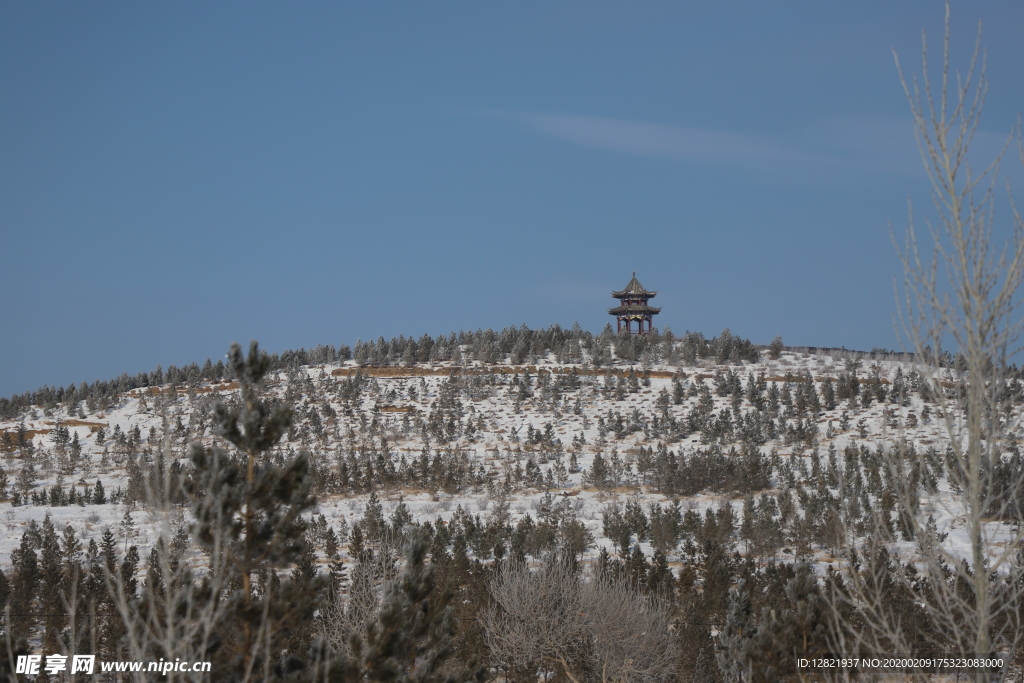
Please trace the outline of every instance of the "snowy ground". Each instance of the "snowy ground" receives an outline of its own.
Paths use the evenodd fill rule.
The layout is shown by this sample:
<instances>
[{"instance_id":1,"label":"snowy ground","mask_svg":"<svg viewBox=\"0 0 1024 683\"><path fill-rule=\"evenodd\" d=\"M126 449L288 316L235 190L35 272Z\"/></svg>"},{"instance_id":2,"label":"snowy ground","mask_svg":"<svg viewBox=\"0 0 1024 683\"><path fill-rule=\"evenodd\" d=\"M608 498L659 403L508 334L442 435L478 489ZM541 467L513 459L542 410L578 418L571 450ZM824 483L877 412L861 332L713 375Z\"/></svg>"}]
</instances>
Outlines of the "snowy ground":
<instances>
[{"instance_id":1,"label":"snowy ground","mask_svg":"<svg viewBox=\"0 0 1024 683\"><path fill-rule=\"evenodd\" d=\"M530 366L456 366L440 364L362 370L371 376L355 405L340 399L338 385L358 370L354 365L305 367L275 376L271 391L290 396L296 407L298 429L282 447L297 450L304 447L333 462L337 453L385 438L396 457L415 458L424 448L423 431L416 426L437 407L450 373L485 377L497 373L500 383L492 387L485 382L458 397L463 423L472 422L476 431L443 444L431 439L431 449L464 448L499 481L516 448L523 449L523 460L536 448L525 441L530 429L543 431L550 422L566 465L571 451L576 451L580 472L572 473L552 493L564 495L596 540L589 557L612 543L603 536L601 509L613 500L666 501L670 499L637 482L605 492L583 486L583 475L591 466L595 452L615 453L634 466L638 447L657 447L659 440L640 430L619 439L609 432L602 440L597 422L612 413L638 416L649 424L655 415L664 415L664 392L672 396L677 375L688 392L683 403L667 405L667 414L682 419L698 401L688 390L699 377L711 388L716 413L732 404L732 398L715 393L715 373L735 371L745 386L750 375L783 385L783 378L810 372L819 388L827 376L836 382L848 359L824 354L785 353L780 359L735 365L651 366L635 393L625 389L620 399L602 394L609 368L559 365L544 360ZM89 412L83 405L29 411L21 421L0 422L0 429L14 435L20 427L31 439L38 476L32 489L76 483L81 490L100 479L107 494L128 486L128 474L118 462L114 433L141 435L135 450L163 451L168 458L184 458L188 440L217 441L201 414L211 402L238 393L228 383L137 390L106 412ZM10 557L29 521L49 515L59 531L70 523L85 542L111 528L122 543L137 544L144 563L151 545L169 521L138 507L119 504L55 506L12 503L11 496L23 465L18 448L3 453L8 484L0 515L7 532L0 537L0 566L10 567ZM942 419L922 419L924 404L915 392L908 406L876 402L865 408L842 400L835 409L816 414L818 448L823 460L831 442L840 454L850 442L874 447L904 437L920 448L932 446L943 452L947 441ZM485 518L497 503L496 492L482 487L455 495L404 488L378 491L386 516L402 500L417 520L450 519L458 507ZM949 532L948 547L964 550L966 538L955 495L941 482L939 494L930 501L939 530ZM318 511L336 528L362 518L368 495L327 495L320 498ZM512 523L527 513L534 515L544 490L519 488L507 495ZM703 512L710 506L733 505L738 519L743 507L742 497L706 493L681 499L684 508ZM82 449L75 467L61 478L58 472L69 446L55 443L54 426L63 423ZM885 360L862 362L859 373L862 383L874 364L885 383L914 371L909 363ZM550 373L549 382L576 370L580 387L548 396L537 386L538 373ZM777 437L760 447L766 455L775 448L783 460L808 457L811 449L790 447ZM531 395L518 402L509 381L527 371L532 379ZM699 433L667 446L679 452L705 448ZM309 407L314 405L323 416L325 404L333 411L316 430L308 421ZM633 372L641 379L645 367L618 363L610 368L617 375ZM992 522L990 533L1009 538L1009 527ZM125 539L125 512L130 514L134 527ZM817 549L818 561L829 562L828 551ZM918 417L916 427L907 426L911 411ZM741 410L751 409L744 397Z\"/></svg>"}]
</instances>

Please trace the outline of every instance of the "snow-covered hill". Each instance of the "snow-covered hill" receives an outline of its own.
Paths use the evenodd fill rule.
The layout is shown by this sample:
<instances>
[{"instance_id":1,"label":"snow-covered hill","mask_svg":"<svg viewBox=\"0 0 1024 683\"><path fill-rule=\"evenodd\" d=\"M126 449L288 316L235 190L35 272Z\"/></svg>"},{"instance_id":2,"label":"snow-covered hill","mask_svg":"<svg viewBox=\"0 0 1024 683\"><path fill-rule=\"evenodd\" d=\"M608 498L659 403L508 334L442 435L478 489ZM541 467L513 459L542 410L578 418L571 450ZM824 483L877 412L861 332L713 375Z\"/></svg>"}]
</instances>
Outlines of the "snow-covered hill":
<instances>
[{"instance_id":1,"label":"snow-covered hill","mask_svg":"<svg viewBox=\"0 0 1024 683\"><path fill-rule=\"evenodd\" d=\"M927 401L912 363L901 356L838 351L813 353L784 351L775 359L765 348L732 362L682 352L685 341L660 338L634 361L617 359L612 338L602 353L593 351L595 338L577 348L577 363L556 352L482 362L458 344L453 359L418 362L412 356L385 367L366 365L367 358L285 367L275 372L265 391L294 409L295 424L277 451L279 458L304 448L311 453L318 484L319 514L345 544L354 525L363 518L372 492L385 519L408 514L414 520L520 527L524 519L551 522L558 544L582 524L586 560L608 550L635 542L649 556L656 546L666 550L670 565L683 550L686 513L732 508L738 549L759 559L789 561L801 555L825 563L854 527L831 529L827 511L855 491L854 512L866 516L878 501L870 480L885 477L870 455L902 441L921 452L934 450L933 494L923 500L951 547L961 546L957 498L940 470L947 439L936 403ZM122 544L137 544L143 559L159 534L183 528L185 502L158 515L145 499L154 474L177 460L187 470L187 446L194 441L227 445L210 431L215 402L237 400L237 386L226 377L212 380L178 374L178 383L141 387L102 401L81 399L31 406L1 424L6 484L0 504L7 533L0 537L0 563L7 567L24 529L48 515L59 530L70 524L84 542L111 528ZM652 521L657 509L676 510L669 541L620 520L638 503ZM487 560L495 549L482 541L472 552ZM1003 524L992 521L992 534L1006 533ZM754 516L761 520L762 533L754 532Z\"/></svg>"}]
</instances>

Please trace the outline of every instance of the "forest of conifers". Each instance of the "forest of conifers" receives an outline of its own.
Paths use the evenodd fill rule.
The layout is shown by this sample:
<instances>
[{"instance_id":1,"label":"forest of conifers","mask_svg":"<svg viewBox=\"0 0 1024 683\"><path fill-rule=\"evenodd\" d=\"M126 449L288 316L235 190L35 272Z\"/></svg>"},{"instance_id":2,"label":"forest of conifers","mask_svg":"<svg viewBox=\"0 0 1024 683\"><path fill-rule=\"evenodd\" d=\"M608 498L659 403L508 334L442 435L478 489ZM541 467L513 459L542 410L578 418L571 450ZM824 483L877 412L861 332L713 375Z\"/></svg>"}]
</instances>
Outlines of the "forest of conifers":
<instances>
[{"instance_id":1,"label":"forest of conifers","mask_svg":"<svg viewBox=\"0 0 1024 683\"><path fill-rule=\"evenodd\" d=\"M964 483L939 424L962 408L967 378L955 357L941 359L941 397L906 356L884 352L794 352L778 341L761 348L733 335L595 335L573 328L511 328L270 354L234 347L226 359L64 388L45 388L0 401L3 460L0 488L12 541L0 585L9 666L18 653L93 653L105 660L210 660L212 680L536 680L776 680L798 677L797 658L834 653L843 642L864 645L872 614L858 607L865 582L900 619L906 640L890 640L893 649L955 647L922 598L935 576L918 573L914 553L956 540L957 515L947 510ZM1019 522L1020 461L1013 424L1022 400L1015 369L1001 399L1006 455L990 464L987 521L996 536ZM993 598L1016 603L1016 590L992 571ZM970 601L963 568L950 567L948 582ZM1003 610L995 632L1019 613Z\"/></svg>"}]
</instances>

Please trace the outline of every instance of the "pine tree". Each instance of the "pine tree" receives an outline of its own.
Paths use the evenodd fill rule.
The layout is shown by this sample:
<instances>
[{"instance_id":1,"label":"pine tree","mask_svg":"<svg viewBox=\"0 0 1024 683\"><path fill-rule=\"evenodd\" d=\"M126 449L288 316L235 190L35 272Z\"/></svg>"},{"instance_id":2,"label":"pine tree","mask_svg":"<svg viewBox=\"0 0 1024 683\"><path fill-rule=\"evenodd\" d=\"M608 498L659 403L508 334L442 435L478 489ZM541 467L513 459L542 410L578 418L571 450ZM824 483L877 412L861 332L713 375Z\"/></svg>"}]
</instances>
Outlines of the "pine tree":
<instances>
[{"instance_id":1,"label":"pine tree","mask_svg":"<svg viewBox=\"0 0 1024 683\"><path fill-rule=\"evenodd\" d=\"M369 680L417 683L473 680L474 673L467 668L455 673L443 673L444 664L453 652L451 646L455 633L455 623L450 592L437 590L433 565L425 563L428 543L423 533L416 533L405 545L405 568L401 579L388 587L377 619L371 623L357 650L366 676Z\"/></svg>"},{"instance_id":2,"label":"pine tree","mask_svg":"<svg viewBox=\"0 0 1024 683\"><path fill-rule=\"evenodd\" d=\"M592 486L600 488L607 486L609 483L609 473L605 460L600 453L596 453L594 457L590 471L584 474L583 480L584 486Z\"/></svg>"},{"instance_id":3,"label":"pine tree","mask_svg":"<svg viewBox=\"0 0 1024 683\"><path fill-rule=\"evenodd\" d=\"M307 538L303 538L303 550L291 572L290 581L287 587L289 592L299 595L299 601L308 602L307 598L302 597L312 594L319 596L324 590L324 582L319 579L316 563L316 558L312 542ZM291 653L306 653L312 644L313 634L313 624L312 613L304 620L297 620L293 623L284 625L288 632L287 650Z\"/></svg>"},{"instance_id":4,"label":"pine tree","mask_svg":"<svg viewBox=\"0 0 1024 683\"><path fill-rule=\"evenodd\" d=\"M779 614L778 627L771 629L775 642L775 648L780 654L780 660L793 660L798 657L812 657L827 652L827 622L829 606L822 596L815 575L806 564L798 564L795 570L795 576L787 582L785 593L791 607Z\"/></svg>"},{"instance_id":5,"label":"pine tree","mask_svg":"<svg viewBox=\"0 0 1024 683\"><path fill-rule=\"evenodd\" d=\"M88 649L91 638L89 629L90 607L86 594L86 576L81 565L81 556L82 546L73 527L68 523L62 533L60 551L62 564L59 590L60 600L67 615L67 623L61 638L67 648L76 652L84 652Z\"/></svg>"},{"instance_id":6,"label":"pine tree","mask_svg":"<svg viewBox=\"0 0 1024 683\"><path fill-rule=\"evenodd\" d=\"M40 557L41 585L39 607L44 617L43 650L49 652L59 651L58 638L66 622L66 611L61 599L62 554L59 540L49 515L44 518L42 529L42 545Z\"/></svg>"},{"instance_id":7,"label":"pine tree","mask_svg":"<svg viewBox=\"0 0 1024 683\"><path fill-rule=\"evenodd\" d=\"M138 568L139 559L140 559L137 546L132 545L127 551L122 561L119 572L120 584L123 588L124 592L130 599L135 596L137 589L137 580L136 575Z\"/></svg>"},{"instance_id":8,"label":"pine tree","mask_svg":"<svg viewBox=\"0 0 1024 683\"><path fill-rule=\"evenodd\" d=\"M413 521L412 515L404 501L400 499L398 504L393 511L389 525L391 537L395 539L404 539L406 534L407 528Z\"/></svg>"},{"instance_id":9,"label":"pine tree","mask_svg":"<svg viewBox=\"0 0 1024 683\"><path fill-rule=\"evenodd\" d=\"M34 486L37 476L34 464L32 459L26 459L23 463L16 480L16 487L21 496L25 497Z\"/></svg>"},{"instance_id":10,"label":"pine tree","mask_svg":"<svg viewBox=\"0 0 1024 683\"><path fill-rule=\"evenodd\" d=\"M716 656L719 671L725 683L741 683L749 680L752 667L750 650L755 628L752 619L749 593L745 589L745 581L741 579L736 587L729 589L729 605L724 627L719 635L719 650Z\"/></svg>"},{"instance_id":11,"label":"pine tree","mask_svg":"<svg viewBox=\"0 0 1024 683\"><path fill-rule=\"evenodd\" d=\"M19 548L12 553L13 576L11 586L9 631L13 642L23 639L27 639L34 625L35 601L42 578L32 537L27 530L22 536Z\"/></svg>"},{"instance_id":12,"label":"pine tree","mask_svg":"<svg viewBox=\"0 0 1024 683\"><path fill-rule=\"evenodd\" d=\"M115 605L114 598L116 591L114 586L117 557L117 540L109 527L104 530L100 543L97 548L98 552L92 559L90 583L94 591L95 628L98 648L97 655L110 659L117 659L120 638L124 633L124 625ZM90 541L90 552L94 548Z\"/></svg>"},{"instance_id":13,"label":"pine tree","mask_svg":"<svg viewBox=\"0 0 1024 683\"><path fill-rule=\"evenodd\" d=\"M101 560L104 564L108 573L112 573L114 571L116 559L116 539L111 529L107 526L102 535L100 545Z\"/></svg>"},{"instance_id":14,"label":"pine tree","mask_svg":"<svg viewBox=\"0 0 1024 683\"><path fill-rule=\"evenodd\" d=\"M363 520L364 531L368 539L375 541L381 540L384 536L386 529L386 524L383 513L383 507L378 498L375 491L371 491L370 497L366 505Z\"/></svg>"},{"instance_id":15,"label":"pine tree","mask_svg":"<svg viewBox=\"0 0 1024 683\"><path fill-rule=\"evenodd\" d=\"M717 683L718 677L714 662L708 648L699 648L693 672L690 679L691 683Z\"/></svg>"},{"instance_id":16,"label":"pine tree","mask_svg":"<svg viewBox=\"0 0 1024 683\"><path fill-rule=\"evenodd\" d=\"M347 574L344 563L338 552L339 546L337 535L332 527L328 527L326 534L325 553L329 567L330 589L332 594L336 594L344 585L347 578Z\"/></svg>"},{"instance_id":17,"label":"pine tree","mask_svg":"<svg viewBox=\"0 0 1024 683\"><path fill-rule=\"evenodd\" d=\"M63 531L63 535L60 540L60 555L64 563L70 565L80 560L79 556L82 552L82 544L79 540L75 532L75 527L70 524L68 524Z\"/></svg>"},{"instance_id":18,"label":"pine tree","mask_svg":"<svg viewBox=\"0 0 1024 683\"><path fill-rule=\"evenodd\" d=\"M124 514L120 523L119 522L119 527L121 534L124 538L125 542L125 550L127 553L128 544L135 534L135 524L128 508L125 508Z\"/></svg>"},{"instance_id":19,"label":"pine tree","mask_svg":"<svg viewBox=\"0 0 1024 683\"><path fill-rule=\"evenodd\" d=\"M291 425L292 411L261 399L258 386L270 367L270 359L253 341L246 359L237 343L229 349L229 363L240 386L241 405L235 409L219 403L215 409L216 433L238 448L241 463L219 448L207 448L196 442L190 453L196 473L193 536L202 546L223 556L211 558L212 570L221 574L224 585L238 588L210 598L220 601L217 613L222 633L234 634L215 655L215 668L238 681L256 677L293 675L310 665L305 653L285 652L293 631L310 622L326 583L317 576L305 583L290 581L276 586L276 570L295 564L305 553L303 514L315 505L307 453L301 452L281 467L265 462L264 457ZM254 580L259 573L266 577L257 593Z\"/></svg>"},{"instance_id":20,"label":"pine tree","mask_svg":"<svg viewBox=\"0 0 1024 683\"><path fill-rule=\"evenodd\" d=\"M833 383L831 377L826 377L825 381L822 384L822 401L823 405L826 410L831 410L835 408L837 404L837 400L835 388Z\"/></svg>"},{"instance_id":21,"label":"pine tree","mask_svg":"<svg viewBox=\"0 0 1024 683\"><path fill-rule=\"evenodd\" d=\"M366 552L364 537L362 530L362 523L358 521L353 524L349 546L349 551L352 556L358 559Z\"/></svg>"},{"instance_id":22,"label":"pine tree","mask_svg":"<svg viewBox=\"0 0 1024 683\"><path fill-rule=\"evenodd\" d=\"M337 535L333 528L329 526L324 534L325 555L328 560L329 561L336 557L338 552L338 540Z\"/></svg>"},{"instance_id":23,"label":"pine tree","mask_svg":"<svg viewBox=\"0 0 1024 683\"><path fill-rule=\"evenodd\" d=\"M97 577L96 569L100 566L99 555L99 547L93 538L90 538L85 550L83 562L83 568L87 572L86 581L86 590L88 596L95 596L98 592L101 586L101 582L96 581ZM100 572L98 577L102 578L102 572Z\"/></svg>"}]
</instances>

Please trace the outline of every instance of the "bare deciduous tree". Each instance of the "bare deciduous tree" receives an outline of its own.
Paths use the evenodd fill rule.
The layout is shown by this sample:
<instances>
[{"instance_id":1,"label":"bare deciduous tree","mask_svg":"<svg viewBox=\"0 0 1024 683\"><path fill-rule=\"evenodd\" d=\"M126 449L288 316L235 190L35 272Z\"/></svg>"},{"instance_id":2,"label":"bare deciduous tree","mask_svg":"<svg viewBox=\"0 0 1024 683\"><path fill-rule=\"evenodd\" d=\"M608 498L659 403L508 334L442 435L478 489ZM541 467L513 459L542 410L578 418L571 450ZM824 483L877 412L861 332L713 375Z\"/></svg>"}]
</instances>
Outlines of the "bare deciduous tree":
<instances>
[{"instance_id":1,"label":"bare deciduous tree","mask_svg":"<svg viewBox=\"0 0 1024 683\"><path fill-rule=\"evenodd\" d=\"M353 634L363 634L369 621L377 617L388 585L397 580L401 573L399 561L402 548L402 539L392 533L386 533L376 549L365 551L353 567L347 593L336 592L328 596L322 606L318 621L321 633L335 651L346 653L350 657L355 655L351 646Z\"/></svg>"},{"instance_id":2,"label":"bare deciduous tree","mask_svg":"<svg viewBox=\"0 0 1024 683\"><path fill-rule=\"evenodd\" d=\"M890 575L889 564L878 555L896 541L889 520L879 520L848 577L843 597L834 596L841 651L910 652L923 641L936 651L977 657L1014 653L1024 632L1019 618L1024 577L1020 554L1020 502L1024 496L1024 468L1007 447L1011 431L1007 386L1009 362L1020 349L1021 324L1016 296L1024 275L1024 224L1010 197L1012 232L1008 244L995 246L997 181L1002 152L979 173L970 166L969 151L978 129L988 85L980 30L969 68L965 73L951 71L949 6L947 2L941 77L935 84L929 74L927 43L923 46L923 73L908 80L897 58L896 63L911 108L917 140L931 186L936 218L928 223L927 238L919 237L911 211L904 247L899 250L905 273L899 318L930 394L938 400L949 445L947 486L923 495L919 474L925 466L920 453L901 445L889 449L884 463L895 486L900 531L905 540L914 540L917 576ZM922 611L927 633L909 633L904 608ZM941 349L953 345L962 361L958 372L944 366ZM955 528L948 539L939 533L931 516L942 511ZM838 619L839 612L853 608L854 619ZM987 680L991 673L977 669L976 680ZM907 599L893 601L894 591Z\"/></svg>"},{"instance_id":3,"label":"bare deciduous tree","mask_svg":"<svg viewBox=\"0 0 1024 683\"><path fill-rule=\"evenodd\" d=\"M589 628L592 658L604 681L659 681L671 678L676 664L676 648L667 610L656 600L627 585L623 580L604 576L595 576L581 586L583 605Z\"/></svg>"},{"instance_id":4,"label":"bare deciduous tree","mask_svg":"<svg viewBox=\"0 0 1024 683\"><path fill-rule=\"evenodd\" d=\"M550 670L552 664L561 663L568 668L568 662L579 657L585 646L587 631L581 592L579 588L580 577L573 567L559 559L551 558L533 573L525 564L509 561L502 564L496 571L490 585L490 591L494 604L480 615L489 646L499 660L509 667L526 666Z\"/></svg>"},{"instance_id":5,"label":"bare deciduous tree","mask_svg":"<svg viewBox=\"0 0 1024 683\"><path fill-rule=\"evenodd\" d=\"M498 659L509 667L527 666L534 669L560 670L573 681L578 681L579 669L590 669L604 681L658 681L670 678L675 666L675 650L667 611L655 601L619 579L602 576L582 577L569 562L553 557L534 571L522 563L507 562L497 570L490 586L494 604L481 615L488 643Z\"/></svg>"}]
</instances>

